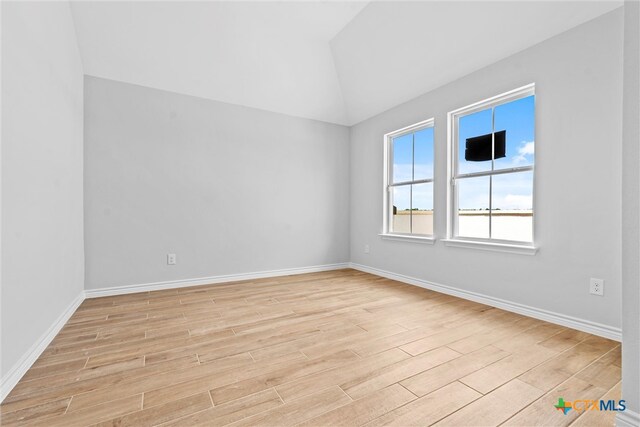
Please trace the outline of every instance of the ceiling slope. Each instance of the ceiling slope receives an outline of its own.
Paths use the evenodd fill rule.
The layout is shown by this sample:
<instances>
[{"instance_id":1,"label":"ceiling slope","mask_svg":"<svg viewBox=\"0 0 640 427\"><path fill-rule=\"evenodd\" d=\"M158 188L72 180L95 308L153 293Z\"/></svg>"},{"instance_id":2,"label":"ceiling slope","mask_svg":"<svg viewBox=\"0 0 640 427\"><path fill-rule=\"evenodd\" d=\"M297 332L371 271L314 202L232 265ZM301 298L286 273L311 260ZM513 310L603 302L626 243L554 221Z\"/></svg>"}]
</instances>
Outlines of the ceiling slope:
<instances>
[{"instance_id":1,"label":"ceiling slope","mask_svg":"<svg viewBox=\"0 0 640 427\"><path fill-rule=\"evenodd\" d=\"M411 2L372 2L332 40L331 45L350 124L357 123L445 84L621 6L622 2L616 1L417 1Z\"/></svg>"},{"instance_id":2,"label":"ceiling slope","mask_svg":"<svg viewBox=\"0 0 640 427\"><path fill-rule=\"evenodd\" d=\"M335 1L181 2L159 1L71 2L85 74L276 112L341 124L352 125L621 6L622 1L607 1L395 1L391 2Z\"/></svg>"},{"instance_id":3,"label":"ceiling slope","mask_svg":"<svg viewBox=\"0 0 640 427\"><path fill-rule=\"evenodd\" d=\"M287 114L342 124L346 124L346 113L330 48L329 41L367 4L362 2L173 2L156 1L143 2L71 2L85 74Z\"/></svg>"}]
</instances>

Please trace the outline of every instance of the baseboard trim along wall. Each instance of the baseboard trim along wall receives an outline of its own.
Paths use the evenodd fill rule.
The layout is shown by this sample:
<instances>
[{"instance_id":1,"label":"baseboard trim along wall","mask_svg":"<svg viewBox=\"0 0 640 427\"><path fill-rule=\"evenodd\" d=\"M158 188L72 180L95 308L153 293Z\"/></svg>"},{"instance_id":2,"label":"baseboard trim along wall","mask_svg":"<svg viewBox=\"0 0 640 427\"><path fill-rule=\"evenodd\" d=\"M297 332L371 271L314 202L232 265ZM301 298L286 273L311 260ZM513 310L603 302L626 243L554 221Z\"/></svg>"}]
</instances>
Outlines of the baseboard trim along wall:
<instances>
[{"instance_id":1,"label":"baseboard trim along wall","mask_svg":"<svg viewBox=\"0 0 640 427\"><path fill-rule=\"evenodd\" d=\"M582 319L551 312L457 288L427 281L355 263L337 263L333 264L217 276L169 281L87 290L79 294L42 337L33 345L0 382L0 401L1 403L47 347L85 299L99 297L202 285L217 284L239 281L318 272L350 268L431 290L458 297L568 327L621 342L621 330ZM618 414L617 425L623 427L640 425L638 414L626 412Z\"/></svg>"},{"instance_id":2,"label":"baseboard trim along wall","mask_svg":"<svg viewBox=\"0 0 640 427\"><path fill-rule=\"evenodd\" d=\"M42 353L48 346L81 304L85 298L84 292L81 292L43 335L32 346L5 376L1 379L0 386L0 402L2 402Z\"/></svg>"},{"instance_id":3,"label":"baseboard trim along wall","mask_svg":"<svg viewBox=\"0 0 640 427\"><path fill-rule=\"evenodd\" d=\"M484 304L512 312L596 335L621 342L622 338L621 329L562 314L549 311L513 302L449 286L407 276L356 263L350 263L350 267L354 269L405 283Z\"/></svg>"},{"instance_id":4,"label":"baseboard trim along wall","mask_svg":"<svg viewBox=\"0 0 640 427\"><path fill-rule=\"evenodd\" d=\"M150 283L95 289L85 290L86 297L90 298L119 295L133 293L186 287L204 285L216 284L239 281L300 274L319 272L349 268L350 263L338 263L332 264L284 269L272 270L257 272L233 274L190 279L185 279L170 281L154 282Z\"/></svg>"},{"instance_id":5,"label":"baseboard trim along wall","mask_svg":"<svg viewBox=\"0 0 640 427\"><path fill-rule=\"evenodd\" d=\"M616 427L636 427L640 426L640 414L632 411L626 410L625 412L621 412L617 414L616 419Z\"/></svg>"}]
</instances>

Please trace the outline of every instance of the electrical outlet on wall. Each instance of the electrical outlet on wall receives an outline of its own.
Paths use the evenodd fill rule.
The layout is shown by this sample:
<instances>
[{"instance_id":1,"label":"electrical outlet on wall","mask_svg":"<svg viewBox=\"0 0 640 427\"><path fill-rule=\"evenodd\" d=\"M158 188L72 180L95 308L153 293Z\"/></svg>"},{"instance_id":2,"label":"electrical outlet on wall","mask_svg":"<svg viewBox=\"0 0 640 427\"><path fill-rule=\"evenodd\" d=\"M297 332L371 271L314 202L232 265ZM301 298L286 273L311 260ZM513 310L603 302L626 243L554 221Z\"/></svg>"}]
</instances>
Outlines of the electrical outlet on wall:
<instances>
[{"instance_id":1,"label":"electrical outlet on wall","mask_svg":"<svg viewBox=\"0 0 640 427\"><path fill-rule=\"evenodd\" d=\"M177 261L176 254L167 254L167 264L170 265L176 265Z\"/></svg>"},{"instance_id":2,"label":"electrical outlet on wall","mask_svg":"<svg viewBox=\"0 0 640 427\"><path fill-rule=\"evenodd\" d=\"M364 253L366 254L370 253L370 247L367 243L367 245L364 245Z\"/></svg>"},{"instance_id":3,"label":"electrical outlet on wall","mask_svg":"<svg viewBox=\"0 0 640 427\"><path fill-rule=\"evenodd\" d=\"M596 295L603 296L604 290L604 279L592 278L590 280L590 294Z\"/></svg>"}]
</instances>

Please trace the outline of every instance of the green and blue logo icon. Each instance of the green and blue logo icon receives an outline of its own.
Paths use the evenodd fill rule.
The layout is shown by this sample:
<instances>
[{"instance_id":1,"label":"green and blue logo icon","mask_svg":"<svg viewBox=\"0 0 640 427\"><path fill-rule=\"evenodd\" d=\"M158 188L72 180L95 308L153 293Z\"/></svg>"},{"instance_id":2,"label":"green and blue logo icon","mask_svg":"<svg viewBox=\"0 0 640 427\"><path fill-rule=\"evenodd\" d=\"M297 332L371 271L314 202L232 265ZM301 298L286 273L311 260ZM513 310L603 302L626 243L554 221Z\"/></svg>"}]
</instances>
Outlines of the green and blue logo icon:
<instances>
[{"instance_id":1,"label":"green and blue logo icon","mask_svg":"<svg viewBox=\"0 0 640 427\"><path fill-rule=\"evenodd\" d=\"M561 411L566 415L572 408L571 402L565 402L563 398L561 396L558 400L557 404L553 406L557 409Z\"/></svg>"}]
</instances>

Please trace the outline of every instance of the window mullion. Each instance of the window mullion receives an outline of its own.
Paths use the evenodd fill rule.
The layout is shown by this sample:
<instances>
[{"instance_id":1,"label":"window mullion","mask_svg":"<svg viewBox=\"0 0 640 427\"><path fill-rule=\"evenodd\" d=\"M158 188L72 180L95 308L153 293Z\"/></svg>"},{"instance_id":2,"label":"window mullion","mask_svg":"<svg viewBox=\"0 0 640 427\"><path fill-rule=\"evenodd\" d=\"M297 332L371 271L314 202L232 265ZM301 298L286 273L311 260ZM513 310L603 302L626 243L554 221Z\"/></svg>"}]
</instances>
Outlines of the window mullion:
<instances>
[{"instance_id":1,"label":"window mullion","mask_svg":"<svg viewBox=\"0 0 640 427\"><path fill-rule=\"evenodd\" d=\"M410 227L410 233L413 233L413 223L412 219L413 213L413 194L412 196L413 189L413 185L410 185Z\"/></svg>"},{"instance_id":2,"label":"window mullion","mask_svg":"<svg viewBox=\"0 0 640 427\"><path fill-rule=\"evenodd\" d=\"M524 172L529 171L533 171L533 166L525 166L521 167L512 168L504 169L499 169L494 171L488 170L490 171L476 172L458 175L452 177L454 181L456 180L470 178L487 176L504 174Z\"/></svg>"},{"instance_id":3,"label":"window mullion","mask_svg":"<svg viewBox=\"0 0 640 427\"><path fill-rule=\"evenodd\" d=\"M412 136L412 182L415 181L415 133L413 133Z\"/></svg>"},{"instance_id":4,"label":"window mullion","mask_svg":"<svg viewBox=\"0 0 640 427\"><path fill-rule=\"evenodd\" d=\"M491 240L492 236L492 193L493 175L492 175L490 176L489 177L489 237Z\"/></svg>"},{"instance_id":5,"label":"window mullion","mask_svg":"<svg viewBox=\"0 0 640 427\"><path fill-rule=\"evenodd\" d=\"M391 185L393 183L394 163L394 155L393 138L387 136L385 139L387 145L388 153L387 162L388 162L386 166L387 170L387 206L384 208L388 211L386 213L386 217L387 223L385 232L392 231L394 226L393 219L393 205L394 207L393 193Z\"/></svg>"},{"instance_id":6,"label":"window mullion","mask_svg":"<svg viewBox=\"0 0 640 427\"><path fill-rule=\"evenodd\" d=\"M393 231L393 193L392 188L389 184L387 187L387 207L386 205L387 212L386 210L387 226L385 232L389 231Z\"/></svg>"},{"instance_id":7,"label":"window mullion","mask_svg":"<svg viewBox=\"0 0 640 427\"><path fill-rule=\"evenodd\" d=\"M489 201L490 204L489 209L489 238L493 238L493 184L493 174L490 177L490 181L489 192L490 190ZM495 125L495 105L492 108L492 172L495 171L495 134L496 130Z\"/></svg>"},{"instance_id":8,"label":"window mullion","mask_svg":"<svg viewBox=\"0 0 640 427\"><path fill-rule=\"evenodd\" d=\"M415 131L412 135L412 182L415 181ZM413 184L411 184L410 189L410 232L413 233Z\"/></svg>"},{"instance_id":9,"label":"window mullion","mask_svg":"<svg viewBox=\"0 0 640 427\"><path fill-rule=\"evenodd\" d=\"M389 184L389 187L395 187L413 184L417 184L430 183L434 181L433 179L429 178L430 179L426 179L411 181L404 181L402 182Z\"/></svg>"}]
</instances>

